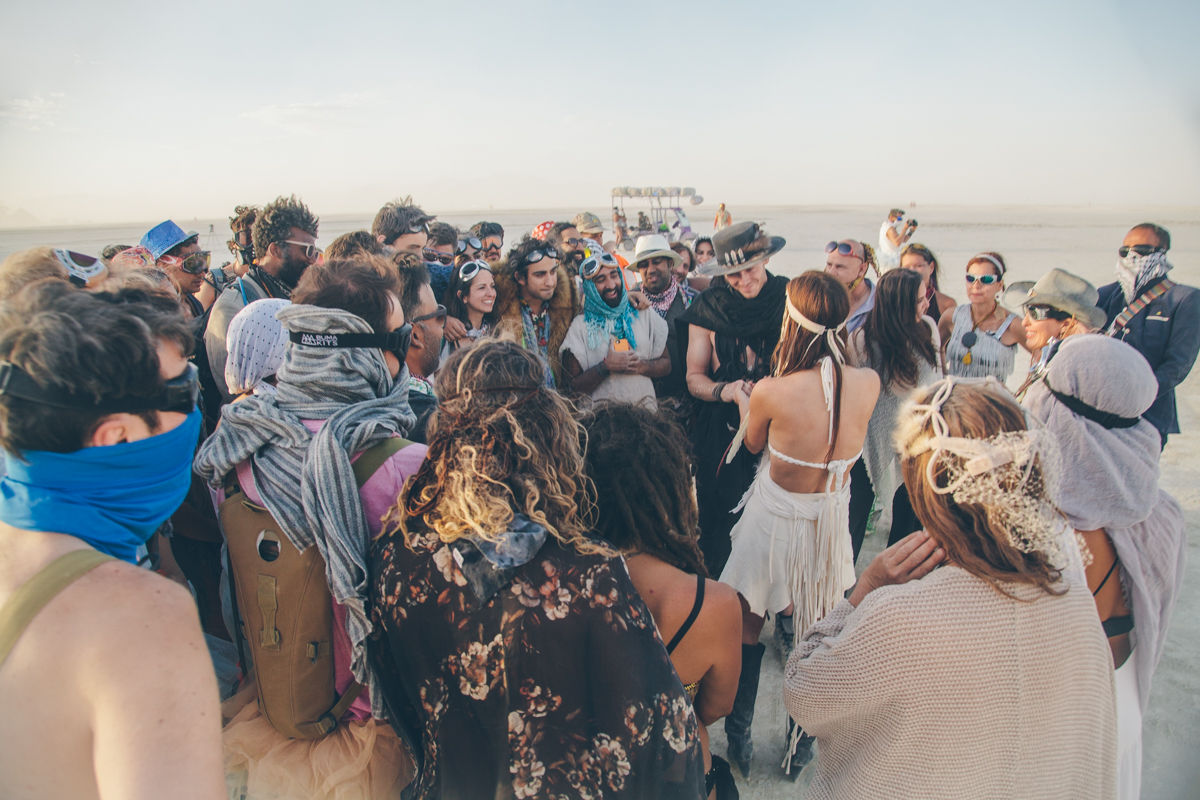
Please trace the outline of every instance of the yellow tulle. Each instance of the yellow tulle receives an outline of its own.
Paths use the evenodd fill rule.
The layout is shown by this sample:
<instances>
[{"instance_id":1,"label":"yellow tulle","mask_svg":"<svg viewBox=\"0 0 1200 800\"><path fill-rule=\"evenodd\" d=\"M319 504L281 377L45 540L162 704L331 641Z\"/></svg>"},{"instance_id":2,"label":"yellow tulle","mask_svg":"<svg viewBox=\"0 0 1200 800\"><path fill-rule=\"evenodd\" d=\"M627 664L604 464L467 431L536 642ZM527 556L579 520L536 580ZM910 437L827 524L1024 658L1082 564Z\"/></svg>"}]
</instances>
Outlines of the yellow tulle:
<instances>
[{"instance_id":1,"label":"yellow tulle","mask_svg":"<svg viewBox=\"0 0 1200 800\"><path fill-rule=\"evenodd\" d=\"M288 739L270 725L258 707L256 687L251 679L246 687L221 707L227 721L222 734L224 761L229 800L393 800L414 776L414 764L409 752L389 725L375 720L345 722L325 738L317 740Z\"/></svg>"}]
</instances>

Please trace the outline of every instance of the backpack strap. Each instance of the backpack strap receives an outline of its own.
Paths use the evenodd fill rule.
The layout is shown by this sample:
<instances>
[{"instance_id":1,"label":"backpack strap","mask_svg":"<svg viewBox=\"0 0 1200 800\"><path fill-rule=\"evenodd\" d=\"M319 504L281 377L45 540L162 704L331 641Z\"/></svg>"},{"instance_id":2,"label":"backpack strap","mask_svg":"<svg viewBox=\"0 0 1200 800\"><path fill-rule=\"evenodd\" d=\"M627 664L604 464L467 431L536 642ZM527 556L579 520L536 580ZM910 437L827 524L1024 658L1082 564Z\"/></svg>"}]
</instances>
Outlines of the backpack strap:
<instances>
[{"instance_id":1,"label":"backpack strap","mask_svg":"<svg viewBox=\"0 0 1200 800\"><path fill-rule=\"evenodd\" d=\"M340 719L347 711L363 690L363 686L356 681L352 681L345 692L331 708L312 723L301 724L297 726L302 732L308 734L308 738L319 738L325 736L337 728Z\"/></svg>"},{"instance_id":2,"label":"backpack strap","mask_svg":"<svg viewBox=\"0 0 1200 800\"><path fill-rule=\"evenodd\" d=\"M405 439L398 437L391 437L376 444L364 451L354 462L352 466L356 482L360 488L372 477L375 472L395 454L412 443Z\"/></svg>"},{"instance_id":3,"label":"backpack strap","mask_svg":"<svg viewBox=\"0 0 1200 800\"><path fill-rule=\"evenodd\" d=\"M58 558L43 568L24 584L18 588L0 610L0 665L2 665L25 630L45 605L69 585L101 564L115 559L90 548L70 552Z\"/></svg>"}]
</instances>

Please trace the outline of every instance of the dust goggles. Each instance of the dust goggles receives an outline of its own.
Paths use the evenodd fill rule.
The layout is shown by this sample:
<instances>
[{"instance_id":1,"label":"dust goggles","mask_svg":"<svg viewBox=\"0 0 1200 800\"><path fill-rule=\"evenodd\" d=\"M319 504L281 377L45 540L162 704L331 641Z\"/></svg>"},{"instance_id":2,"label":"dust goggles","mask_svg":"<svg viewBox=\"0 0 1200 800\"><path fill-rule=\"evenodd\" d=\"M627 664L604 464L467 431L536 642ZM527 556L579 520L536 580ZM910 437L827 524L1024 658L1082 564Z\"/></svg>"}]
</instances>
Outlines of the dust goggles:
<instances>
[{"instance_id":1,"label":"dust goggles","mask_svg":"<svg viewBox=\"0 0 1200 800\"><path fill-rule=\"evenodd\" d=\"M614 255L602 250L593 251L589 250L588 255L580 266L580 272L584 278L590 279L594 278L601 269L605 267L616 267L620 265Z\"/></svg>"},{"instance_id":2,"label":"dust goggles","mask_svg":"<svg viewBox=\"0 0 1200 800\"><path fill-rule=\"evenodd\" d=\"M477 237L467 237L458 241L457 248L457 252L460 254L465 252L468 248L468 247L477 251L483 249L481 242Z\"/></svg>"},{"instance_id":3,"label":"dust goggles","mask_svg":"<svg viewBox=\"0 0 1200 800\"><path fill-rule=\"evenodd\" d=\"M158 259L160 264L172 267L191 275L203 275L209 270L211 259L211 251L198 251L183 257L164 255Z\"/></svg>"},{"instance_id":4,"label":"dust goggles","mask_svg":"<svg viewBox=\"0 0 1200 800\"><path fill-rule=\"evenodd\" d=\"M0 362L0 395L15 397L53 407L103 413L136 413L148 411L162 411L189 414L194 410L200 394L198 370L194 363L189 363L180 375L164 382L163 389L154 395L124 396L98 401L89 396L82 396L39 385L31 376L18 366L7 362Z\"/></svg>"},{"instance_id":5,"label":"dust goggles","mask_svg":"<svg viewBox=\"0 0 1200 800\"><path fill-rule=\"evenodd\" d=\"M528 265L540 262L544 258L557 259L559 255L558 251L551 247L548 247L540 249L534 250L527 254L522 260L522 265Z\"/></svg>"},{"instance_id":6,"label":"dust goggles","mask_svg":"<svg viewBox=\"0 0 1200 800\"><path fill-rule=\"evenodd\" d=\"M54 256L67 271L70 282L79 287L85 287L106 273L107 268L101 260L95 257L63 249L54 249Z\"/></svg>"},{"instance_id":7,"label":"dust goggles","mask_svg":"<svg viewBox=\"0 0 1200 800\"><path fill-rule=\"evenodd\" d=\"M367 333L320 333L296 331L290 332L289 338L292 343L307 347L330 349L372 348L390 352L401 361L405 361L411 340L412 325L407 322L399 328L385 334Z\"/></svg>"},{"instance_id":8,"label":"dust goggles","mask_svg":"<svg viewBox=\"0 0 1200 800\"><path fill-rule=\"evenodd\" d=\"M472 260L462 264L459 270L460 279L465 282L471 281L482 270L491 271L491 267L486 262L478 260Z\"/></svg>"}]
</instances>

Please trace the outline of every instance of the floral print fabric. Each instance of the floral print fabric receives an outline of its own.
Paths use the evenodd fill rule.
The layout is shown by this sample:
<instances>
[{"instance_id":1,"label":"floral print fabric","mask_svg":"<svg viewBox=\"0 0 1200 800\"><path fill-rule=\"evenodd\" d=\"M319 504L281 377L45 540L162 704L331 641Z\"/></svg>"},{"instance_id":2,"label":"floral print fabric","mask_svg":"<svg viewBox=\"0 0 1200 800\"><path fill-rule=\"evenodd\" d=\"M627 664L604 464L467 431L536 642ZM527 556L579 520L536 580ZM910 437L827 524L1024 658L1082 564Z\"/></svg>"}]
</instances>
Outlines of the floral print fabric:
<instances>
[{"instance_id":1,"label":"floral print fabric","mask_svg":"<svg viewBox=\"0 0 1200 800\"><path fill-rule=\"evenodd\" d=\"M421 734L424 759L415 794L417 798L474 798L511 796L517 798L702 798L704 783L696 717L654 625L620 558L579 554L550 538L506 586L481 605L458 567L454 551L432 534L418 540L412 549L400 534L377 541L372 558L375 627L382 635L371 642L371 655L392 715L404 717L403 728Z\"/></svg>"}]
</instances>

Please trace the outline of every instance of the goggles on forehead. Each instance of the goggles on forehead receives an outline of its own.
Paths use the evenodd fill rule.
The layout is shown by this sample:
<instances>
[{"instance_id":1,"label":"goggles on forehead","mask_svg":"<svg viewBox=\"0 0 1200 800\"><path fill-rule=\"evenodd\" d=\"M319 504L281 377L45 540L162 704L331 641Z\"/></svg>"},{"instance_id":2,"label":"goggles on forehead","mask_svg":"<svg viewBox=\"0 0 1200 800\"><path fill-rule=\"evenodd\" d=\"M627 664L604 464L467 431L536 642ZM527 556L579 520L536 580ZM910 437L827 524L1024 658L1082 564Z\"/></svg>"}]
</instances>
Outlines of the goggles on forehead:
<instances>
[{"instance_id":1,"label":"goggles on forehead","mask_svg":"<svg viewBox=\"0 0 1200 800\"><path fill-rule=\"evenodd\" d=\"M70 282L79 287L85 287L104 275L107 269L102 261L95 257L63 249L54 249L54 256L67 271Z\"/></svg>"},{"instance_id":2,"label":"goggles on forehead","mask_svg":"<svg viewBox=\"0 0 1200 800\"><path fill-rule=\"evenodd\" d=\"M406 358L411 340L412 325L407 322L399 328L385 334L345 333L320 333L296 331L290 332L289 338L292 343L308 347L328 349L372 348L392 352L401 362Z\"/></svg>"},{"instance_id":3,"label":"goggles on forehead","mask_svg":"<svg viewBox=\"0 0 1200 800\"><path fill-rule=\"evenodd\" d=\"M457 244L457 253L464 253L469 247L477 251L482 249L481 241L477 238L472 236L459 240Z\"/></svg>"},{"instance_id":4,"label":"goggles on forehead","mask_svg":"<svg viewBox=\"0 0 1200 800\"><path fill-rule=\"evenodd\" d=\"M467 282L471 281L482 270L491 271L491 267L485 262L478 260L474 260L463 263L459 269L459 274L462 281Z\"/></svg>"},{"instance_id":5,"label":"goggles on forehead","mask_svg":"<svg viewBox=\"0 0 1200 800\"><path fill-rule=\"evenodd\" d=\"M615 256L598 248L594 250L590 249L585 252L587 256L580 266L580 271L583 277L589 279L594 278L600 270L605 267L616 267L620 265Z\"/></svg>"},{"instance_id":6,"label":"goggles on forehead","mask_svg":"<svg viewBox=\"0 0 1200 800\"><path fill-rule=\"evenodd\" d=\"M211 251L200 251L181 257L163 255L158 259L162 264L176 268L188 274L195 275L205 274L209 269L211 261Z\"/></svg>"},{"instance_id":7,"label":"goggles on forehead","mask_svg":"<svg viewBox=\"0 0 1200 800\"><path fill-rule=\"evenodd\" d=\"M534 250L527 254L522 261L523 265L527 265L539 262L544 258L557 259L559 255L558 251L550 246L545 248Z\"/></svg>"},{"instance_id":8,"label":"goggles on forehead","mask_svg":"<svg viewBox=\"0 0 1200 800\"><path fill-rule=\"evenodd\" d=\"M190 414L194 409L200 393L198 370L194 363L189 363L181 375L164 382L163 388L159 393L148 396L125 396L97 402L90 397L74 395L67 392L41 386L21 368L8 362L0 362L0 394L19 398L59 408L108 413L135 413L149 411L163 411Z\"/></svg>"}]
</instances>

